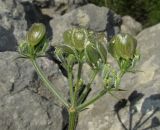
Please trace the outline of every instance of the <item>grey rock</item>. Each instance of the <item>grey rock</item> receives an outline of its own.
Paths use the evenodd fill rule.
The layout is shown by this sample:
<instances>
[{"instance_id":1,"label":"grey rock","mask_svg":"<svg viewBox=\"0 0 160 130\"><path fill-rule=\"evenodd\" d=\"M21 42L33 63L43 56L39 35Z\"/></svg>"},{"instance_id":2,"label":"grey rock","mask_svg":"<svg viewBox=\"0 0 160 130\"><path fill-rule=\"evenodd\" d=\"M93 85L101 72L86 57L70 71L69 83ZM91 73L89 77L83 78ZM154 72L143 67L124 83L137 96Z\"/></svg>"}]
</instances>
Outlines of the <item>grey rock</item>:
<instances>
[{"instance_id":1,"label":"grey rock","mask_svg":"<svg viewBox=\"0 0 160 130\"><path fill-rule=\"evenodd\" d=\"M55 5L59 5L64 4L72 6L75 5L82 5L88 2L88 0L54 0Z\"/></svg>"},{"instance_id":2,"label":"grey rock","mask_svg":"<svg viewBox=\"0 0 160 130\"><path fill-rule=\"evenodd\" d=\"M88 4L88 5L83 6L73 10L70 12L62 16L56 17L52 20L51 19L50 26L52 27L53 33L52 45L62 42L62 36L64 31L70 28L77 26L84 27L98 32L105 31L106 31L108 38L110 38L114 35L119 32L119 28L121 21L121 20L120 16L119 16L107 8L103 7L98 7L92 4Z\"/></svg>"},{"instance_id":3,"label":"grey rock","mask_svg":"<svg viewBox=\"0 0 160 130\"><path fill-rule=\"evenodd\" d=\"M18 1L10 0L4 0L6 1L1 0L0 3L1 6L0 11L0 23L1 27L0 32L2 36L2 38L0 38L0 44L1 48L0 51L6 51L15 50L16 47L14 46L18 43L15 41L19 41L22 40L23 36L24 36L27 25L25 18L25 14L23 8L23 7Z\"/></svg>"},{"instance_id":4,"label":"grey rock","mask_svg":"<svg viewBox=\"0 0 160 130\"><path fill-rule=\"evenodd\" d=\"M13 31L7 30L3 27L0 26L0 37L1 35L0 40L0 49L1 53L3 51L9 50L12 51L16 50L17 42L17 41L15 37L12 32Z\"/></svg>"},{"instance_id":5,"label":"grey rock","mask_svg":"<svg viewBox=\"0 0 160 130\"><path fill-rule=\"evenodd\" d=\"M46 89L34 70L31 64L28 60L20 59L14 59L18 57L18 55L16 52L4 52L0 52L0 74L1 72L0 81L0 129L5 130L51 130L53 129L58 130L62 130L64 125L67 123L65 119L62 114L63 108L61 103ZM52 81L63 94L63 96L67 99L68 93L68 89L66 86L66 79L59 70L58 65L53 62L44 58L42 58L37 61L42 68L46 73L48 78Z\"/></svg>"},{"instance_id":6,"label":"grey rock","mask_svg":"<svg viewBox=\"0 0 160 130\"><path fill-rule=\"evenodd\" d=\"M4 75L0 77L2 93L0 95L2 96L7 95L12 91L17 92L23 90L26 86L30 84L30 83L33 79L34 75L34 71L33 68L30 63L26 61L28 60L20 60L18 63L18 60L15 60L17 56L18 57L17 53L13 52L1 52L0 55L0 72ZM5 92L2 92L3 91Z\"/></svg>"},{"instance_id":7,"label":"grey rock","mask_svg":"<svg viewBox=\"0 0 160 130\"><path fill-rule=\"evenodd\" d=\"M141 23L138 22L131 17L129 16L123 16L122 19L121 32L124 33L128 33L135 36L142 30L142 26Z\"/></svg>"},{"instance_id":8,"label":"grey rock","mask_svg":"<svg viewBox=\"0 0 160 130\"><path fill-rule=\"evenodd\" d=\"M87 0L49 0L48 2L44 0L38 0L34 1L34 4L39 5L41 6L39 7L42 7L44 5L49 5L44 8L41 8L41 9L43 14L45 14L51 17L54 17L64 15L64 14L69 12L74 9L79 7L88 3ZM41 1L43 2L40 2ZM48 8L49 7L51 8Z\"/></svg>"},{"instance_id":9,"label":"grey rock","mask_svg":"<svg viewBox=\"0 0 160 130\"><path fill-rule=\"evenodd\" d=\"M136 69L141 71L134 74L128 73L123 77L121 84L121 88L128 91L114 93L116 99L110 95L106 95L94 104L89 106L87 110L83 111L80 115L79 121L78 125L77 130L124 130L124 129L128 130L132 128L132 130L142 129L146 129L150 130L155 128L156 129L160 129L160 91L159 87L160 83L160 58L159 60L160 55L159 51L160 47L159 40L160 42L160 24L155 25L155 26L145 29L137 35L138 47L140 51L141 55L141 60L137 64ZM136 125L138 121L140 124ZM117 104L118 100L120 102ZM121 119L121 123L120 120L118 120ZM117 114L118 111L118 116Z\"/></svg>"},{"instance_id":10,"label":"grey rock","mask_svg":"<svg viewBox=\"0 0 160 130\"><path fill-rule=\"evenodd\" d=\"M53 129L58 130L62 130L62 124L63 122L61 113L62 109L59 107L53 104L52 107L49 101L44 100L35 94L30 91L26 89L25 90L13 95L10 95L3 97L3 101L0 102L1 109L0 110L0 115L4 115L0 117L0 125L1 129L6 130L45 130L43 129L49 130Z\"/></svg>"}]
</instances>

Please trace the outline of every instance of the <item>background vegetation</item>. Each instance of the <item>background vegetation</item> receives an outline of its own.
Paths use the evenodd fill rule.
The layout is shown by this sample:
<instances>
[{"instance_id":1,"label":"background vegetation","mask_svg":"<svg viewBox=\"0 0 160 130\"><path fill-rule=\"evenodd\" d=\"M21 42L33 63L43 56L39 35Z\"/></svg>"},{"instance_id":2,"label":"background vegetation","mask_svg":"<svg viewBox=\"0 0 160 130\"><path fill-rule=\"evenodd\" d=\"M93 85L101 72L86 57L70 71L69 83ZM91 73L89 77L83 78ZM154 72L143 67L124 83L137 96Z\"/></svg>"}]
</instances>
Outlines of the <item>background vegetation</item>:
<instances>
[{"instance_id":1,"label":"background vegetation","mask_svg":"<svg viewBox=\"0 0 160 130\"><path fill-rule=\"evenodd\" d=\"M144 27L150 26L155 24L159 22L160 22L160 0L89 0L90 3L93 3L99 6L104 6L108 7L113 10L117 13L123 16L124 15L129 15L136 19L138 21L142 23Z\"/></svg>"}]
</instances>

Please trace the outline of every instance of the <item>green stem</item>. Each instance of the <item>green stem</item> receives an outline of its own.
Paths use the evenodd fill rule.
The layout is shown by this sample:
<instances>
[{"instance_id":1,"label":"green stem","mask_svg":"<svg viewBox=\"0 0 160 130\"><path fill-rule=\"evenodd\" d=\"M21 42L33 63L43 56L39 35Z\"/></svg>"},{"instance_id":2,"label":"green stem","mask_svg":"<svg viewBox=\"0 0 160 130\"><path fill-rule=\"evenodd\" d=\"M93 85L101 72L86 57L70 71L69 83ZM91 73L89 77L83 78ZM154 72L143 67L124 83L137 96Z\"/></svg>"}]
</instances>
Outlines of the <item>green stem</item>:
<instances>
[{"instance_id":1,"label":"green stem","mask_svg":"<svg viewBox=\"0 0 160 130\"><path fill-rule=\"evenodd\" d=\"M88 84L88 87L90 87L94 80L97 74L98 70L93 70L93 73Z\"/></svg>"},{"instance_id":2,"label":"green stem","mask_svg":"<svg viewBox=\"0 0 160 130\"><path fill-rule=\"evenodd\" d=\"M81 84L79 84L81 77L82 71L82 67L83 65L80 61L78 64L78 68L77 79L75 87L74 96L74 101L73 106L76 106L77 104L77 102L78 92Z\"/></svg>"},{"instance_id":3,"label":"green stem","mask_svg":"<svg viewBox=\"0 0 160 130\"><path fill-rule=\"evenodd\" d=\"M96 101L104 95L106 94L107 90L105 89L101 91L91 99L85 102L77 107L77 110L80 111L84 109L88 106Z\"/></svg>"},{"instance_id":4,"label":"green stem","mask_svg":"<svg viewBox=\"0 0 160 130\"><path fill-rule=\"evenodd\" d=\"M91 85L93 82L96 76L98 71L97 70L93 70L93 73L89 81L89 82L86 87L88 89L86 91L81 94L79 98L78 103L82 103L82 102L84 99L84 97L85 99L91 89Z\"/></svg>"},{"instance_id":5,"label":"green stem","mask_svg":"<svg viewBox=\"0 0 160 130\"><path fill-rule=\"evenodd\" d=\"M70 108L69 111L69 129L67 130L75 130L76 129L76 125L78 116L76 110L74 108Z\"/></svg>"},{"instance_id":6,"label":"green stem","mask_svg":"<svg viewBox=\"0 0 160 130\"><path fill-rule=\"evenodd\" d=\"M33 65L36 71L40 77L41 79L44 83L47 88L63 103L64 106L65 104L65 107L69 108L69 104L67 102L63 97L61 94L52 83L48 80L46 76L42 70L38 65L35 59L31 59Z\"/></svg>"},{"instance_id":7,"label":"green stem","mask_svg":"<svg viewBox=\"0 0 160 130\"><path fill-rule=\"evenodd\" d=\"M80 62L79 61L78 68L77 81L81 78L81 73L83 64Z\"/></svg>"},{"instance_id":8,"label":"green stem","mask_svg":"<svg viewBox=\"0 0 160 130\"><path fill-rule=\"evenodd\" d=\"M72 73L70 70L70 68L68 68L68 82L69 84L70 96L71 103L73 106L74 102L74 97L73 86Z\"/></svg>"}]
</instances>

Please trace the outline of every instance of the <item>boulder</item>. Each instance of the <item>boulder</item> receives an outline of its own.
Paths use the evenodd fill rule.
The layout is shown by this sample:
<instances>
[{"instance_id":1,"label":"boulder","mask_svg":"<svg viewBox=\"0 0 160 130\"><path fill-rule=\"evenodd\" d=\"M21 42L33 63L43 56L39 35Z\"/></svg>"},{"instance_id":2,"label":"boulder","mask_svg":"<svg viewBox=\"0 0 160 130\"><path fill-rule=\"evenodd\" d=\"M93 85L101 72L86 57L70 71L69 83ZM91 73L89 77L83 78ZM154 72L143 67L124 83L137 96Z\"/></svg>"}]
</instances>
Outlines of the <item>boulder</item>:
<instances>
[{"instance_id":1,"label":"boulder","mask_svg":"<svg viewBox=\"0 0 160 130\"><path fill-rule=\"evenodd\" d=\"M19 55L15 52L9 52L0 52L0 70L1 74L0 79L0 129L5 130L49 130L53 129L58 130L62 130L67 124L66 120L67 116L63 118L62 112L64 112L62 105L44 86L34 70L31 64L28 60L20 59L16 59ZM64 95L67 100L68 90L66 82L66 78L62 75L58 68L57 64L56 64L51 61L46 59L47 58L43 58L38 60L39 64L46 73L48 78L51 80Z\"/></svg>"},{"instance_id":2,"label":"boulder","mask_svg":"<svg viewBox=\"0 0 160 130\"><path fill-rule=\"evenodd\" d=\"M25 15L23 7L18 1L12 0L4 0L6 1L1 0L0 3L1 6L0 11L0 33L2 37L0 39L0 51L12 51L16 49L17 41L23 40L21 39L23 38L27 25L25 18Z\"/></svg>"},{"instance_id":3,"label":"boulder","mask_svg":"<svg viewBox=\"0 0 160 130\"><path fill-rule=\"evenodd\" d=\"M63 32L68 29L74 27L84 27L93 30L97 32L104 32L108 33L106 34L108 38L112 38L111 37L119 32L119 27L121 23L121 19L120 16L119 16L107 8L103 7L98 7L92 4L88 4L86 5L73 10L72 11L65 14L64 15L55 17L54 19L50 21L50 26L52 27L53 33L52 45L58 44L62 42L63 39L62 38Z\"/></svg>"},{"instance_id":4,"label":"boulder","mask_svg":"<svg viewBox=\"0 0 160 130\"><path fill-rule=\"evenodd\" d=\"M5 29L4 27L0 26L0 37L1 35L0 40L0 52L7 51L5 50L14 51L16 50L17 42L17 41L12 31L10 30Z\"/></svg>"},{"instance_id":5,"label":"boulder","mask_svg":"<svg viewBox=\"0 0 160 130\"><path fill-rule=\"evenodd\" d=\"M108 94L106 95L94 104L89 106L89 108L81 113L80 114L79 122L76 130L126 130L133 129L131 130L144 129L160 129L160 91L159 87L160 81L160 58L159 60L160 55L159 51L160 47L159 40L160 42L160 23L152 27L147 28L140 32L137 37L138 43L138 47L140 51L141 55L141 59L137 64L136 70L140 70L134 74L128 72L123 78L121 84L121 88L127 90L123 92L117 92L113 93L114 97Z\"/></svg>"},{"instance_id":6,"label":"boulder","mask_svg":"<svg viewBox=\"0 0 160 130\"><path fill-rule=\"evenodd\" d=\"M122 19L121 32L124 33L128 33L135 36L142 30L142 26L141 23L140 23L131 17L129 16L123 16Z\"/></svg>"}]
</instances>

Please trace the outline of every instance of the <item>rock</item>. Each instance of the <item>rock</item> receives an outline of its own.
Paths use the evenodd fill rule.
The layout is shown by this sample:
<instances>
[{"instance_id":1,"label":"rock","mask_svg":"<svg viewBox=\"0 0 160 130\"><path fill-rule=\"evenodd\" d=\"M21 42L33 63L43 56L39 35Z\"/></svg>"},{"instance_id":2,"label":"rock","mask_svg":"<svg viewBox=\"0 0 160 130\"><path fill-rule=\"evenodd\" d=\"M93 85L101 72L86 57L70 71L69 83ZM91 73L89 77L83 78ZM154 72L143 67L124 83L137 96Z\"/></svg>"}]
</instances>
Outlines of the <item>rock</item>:
<instances>
[{"instance_id":1,"label":"rock","mask_svg":"<svg viewBox=\"0 0 160 130\"><path fill-rule=\"evenodd\" d=\"M63 15L68 12L69 12L74 9L83 5L87 4L88 2L88 0L34 0L33 3L39 7L41 7L42 13L47 15L51 17L56 17L58 15Z\"/></svg>"},{"instance_id":2,"label":"rock","mask_svg":"<svg viewBox=\"0 0 160 130\"><path fill-rule=\"evenodd\" d=\"M72 6L75 6L76 4L76 6L85 4L89 1L87 0L54 0L55 5L58 6L64 4Z\"/></svg>"},{"instance_id":3,"label":"rock","mask_svg":"<svg viewBox=\"0 0 160 130\"><path fill-rule=\"evenodd\" d=\"M159 51L160 49L160 45L159 43L160 39L159 34L160 36L160 24L155 25L155 26L145 29L137 35L138 44L138 48L140 49L141 56L141 60L137 64L136 69L141 71L134 74L129 73L124 76L121 83L122 89L126 89L128 91L114 93L116 98L112 97L112 96L107 94L93 105L90 105L88 109L80 113L79 124L78 122L77 130L122 130L126 129L126 130L130 129L134 130L141 129L160 129L160 91L159 87L160 81L160 58L159 60L160 55Z\"/></svg>"},{"instance_id":4,"label":"rock","mask_svg":"<svg viewBox=\"0 0 160 130\"><path fill-rule=\"evenodd\" d=\"M117 15L107 8L103 7L98 7L92 4L88 4L88 5L83 6L73 10L70 12L62 16L56 17L52 20L51 19L50 26L52 27L53 33L52 45L54 45L62 42L62 36L64 31L70 28L77 26L84 27L93 30L97 32L107 31L107 35L109 39L111 37L115 34L119 32L119 29L121 18Z\"/></svg>"},{"instance_id":5,"label":"rock","mask_svg":"<svg viewBox=\"0 0 160 130\"><path fill-rule=\"evenodd\" d=\"M17 42L17 41L15 37L12 32L13 31L8 30L1 26L0 27L0 37L1 35L0 40L0 51L2 52L8 50L12 51L16 50Z\"/></svg>"},{"instance_id":6,"label":"rock","mask_svg":"<svg viewBox=\"0 0 160 130\"><path fill-rule=\"evenodd\" d=\"M122 19L121 32L124 33L128 33L135 36L142 30L142 26L141 23L138 22L131 17L129 16L123 16Z\"/></svg>"},{"instance_id":7,"label":"rock","mask_svg":"<svg viewBox=\"0 0 160 130\"><path fill-rule=\"evenodd\" d=\"M2 48L1 47L0 51L15 50L17 42L15 41L19 41L22 40L23 36L24 36L27 25L25 19L25 15L23 7L18 1L12 0L7 0L5 1L1 0L0 3L1 6L0 11L0 26L1 24L0 31L1 35L2 33L2 38L0 38L0 45Z\"/></svg>"},{"instance_id":8,"label":"rock","mask_svg":"<svg viewBox=\"0 0 160 130\"><path fill-rule=\"evenodd\" d=\"M4 130L49 130L53 129L58 130L62 130L67 123L65 118L62 114L63 110L62 104L46 89L40 80L33 68L31 64L28 60L20 59L14 60L18 56L16 52L9 52L0 52L0 71L2 75L0 78L0 128ZM60 72L57 65L51 61L46 59L47 58L43 58L38 60L39 65L43 67L44 71L47 73L47 77L52 81L63 94L66 99L68 98L68 89L66 86L66 79Z\"/></svg>"},{"instance_id":9,"label":"rock","mask_svg":"<svg viewBox=\"0 0 160 130\"><path fill-rule=\"evenodd\" d=\"M47 38L51 39L49 38L52 37L52 31L50 25L49 27L49 22L51 19L52 18L48 16L43 14L42 13L40 9L42 8L38 7L36 7L38 6L34 4L29 2L22 2L22 3L24 10L25 14L25 18L27 22L27 30L31 27L33 23L43 23L46 27L47 33L46 31L47 35Z\"/></svg>"}]
</instances>

